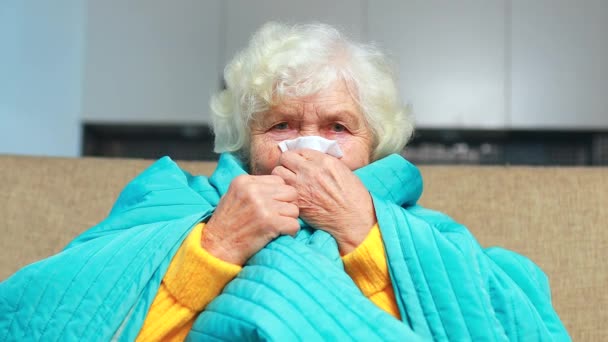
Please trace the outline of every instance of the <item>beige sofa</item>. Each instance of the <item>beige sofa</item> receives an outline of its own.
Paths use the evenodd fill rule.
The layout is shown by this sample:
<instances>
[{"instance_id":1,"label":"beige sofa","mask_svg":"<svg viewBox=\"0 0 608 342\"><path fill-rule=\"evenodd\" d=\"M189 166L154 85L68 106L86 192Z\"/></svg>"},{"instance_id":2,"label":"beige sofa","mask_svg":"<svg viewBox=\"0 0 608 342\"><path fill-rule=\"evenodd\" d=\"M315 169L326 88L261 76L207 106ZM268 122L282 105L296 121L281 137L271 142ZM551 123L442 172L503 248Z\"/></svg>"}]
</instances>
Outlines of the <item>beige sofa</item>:
<instances>
[{"instance_id":1,"label":"beige sofa","mask_svg":"<svg viewBox=\"0 0 608 342\"><path fill-rule=\"evenodd\" d=\"M420 204L446 213L468 226L483 246L500 245L528 256L543 268L551 282L554 305L575 341L608 341L608 168L536 168L514 167L426 166L421 168L426 187ZM0 215L3 220L0 244L0 279L4 279L21 267L57 252L76 235L104 218L123 186L152 161L144 160L0 156L0 177L3 184L0 193ZM196 174L209 174L214 168L214 163L184 162L180 166Z\"/></svg>"}]
</instances>

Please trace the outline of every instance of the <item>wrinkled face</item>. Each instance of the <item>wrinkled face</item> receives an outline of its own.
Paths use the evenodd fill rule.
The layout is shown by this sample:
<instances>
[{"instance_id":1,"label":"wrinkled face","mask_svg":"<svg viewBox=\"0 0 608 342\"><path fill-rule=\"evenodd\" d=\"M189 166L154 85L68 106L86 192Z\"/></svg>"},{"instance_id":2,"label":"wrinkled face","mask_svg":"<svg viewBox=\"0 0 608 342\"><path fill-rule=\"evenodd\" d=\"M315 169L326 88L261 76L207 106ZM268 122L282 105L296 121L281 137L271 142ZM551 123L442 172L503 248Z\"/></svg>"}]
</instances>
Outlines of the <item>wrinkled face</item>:
<instances>
[{"instance_id":1,"label":"wrinkled face","mask_svg":"<svg viewBox=\"0 0 608 342\"><path fill-rule=\"evenodd\" d=\"M372 151L373 135L344 81L336 81L330 87L316 94L304 97L289 98L275 106L271 107L267 112L259 114L251 124L250 166L252 174L263 175L270 174L273 168L277 166L281 152L278 146L279 142L289 139L294 139L301 136L310 136L314 135L337 141L345 155L340 159L349 169L353 170L369 164Z\"/></svg>"}]
</instances>

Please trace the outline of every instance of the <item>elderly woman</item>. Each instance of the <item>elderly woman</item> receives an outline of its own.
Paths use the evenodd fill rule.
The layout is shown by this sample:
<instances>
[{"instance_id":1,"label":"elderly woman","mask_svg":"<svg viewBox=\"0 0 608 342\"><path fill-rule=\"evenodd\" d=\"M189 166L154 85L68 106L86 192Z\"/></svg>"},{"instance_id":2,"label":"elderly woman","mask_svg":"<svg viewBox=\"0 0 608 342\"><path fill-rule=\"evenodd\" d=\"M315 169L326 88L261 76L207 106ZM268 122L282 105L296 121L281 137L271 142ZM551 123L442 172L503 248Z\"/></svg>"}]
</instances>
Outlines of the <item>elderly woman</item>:
<instances>
[{"instance_id":1,"label":"elderly woman","mask_svg":"<svg viewBox=\"0 0 608 342\"><path fill-rule=\"evenodd\" d=\"M24 269L2 284L2 336L10 338L65 339L182 340L186 338L212 340L382 340L427 339L450 340L530 340L569 339L551 304L546 277L533 263L517 254L500 249L482 250L467 230L446 216L415 205L423 187L418 169L396 154L402 150L414 127L400 102L391 69L380 51L371 46L352 43L327 25L288 26L269 23L253 36L249 46L235 57L225 70L227 88L212 99L217 152L223 153L211 178L186 174L167 158L162 158L126 187L106 220L77 238L59 255Z\"/></svg>"}]
</instances>

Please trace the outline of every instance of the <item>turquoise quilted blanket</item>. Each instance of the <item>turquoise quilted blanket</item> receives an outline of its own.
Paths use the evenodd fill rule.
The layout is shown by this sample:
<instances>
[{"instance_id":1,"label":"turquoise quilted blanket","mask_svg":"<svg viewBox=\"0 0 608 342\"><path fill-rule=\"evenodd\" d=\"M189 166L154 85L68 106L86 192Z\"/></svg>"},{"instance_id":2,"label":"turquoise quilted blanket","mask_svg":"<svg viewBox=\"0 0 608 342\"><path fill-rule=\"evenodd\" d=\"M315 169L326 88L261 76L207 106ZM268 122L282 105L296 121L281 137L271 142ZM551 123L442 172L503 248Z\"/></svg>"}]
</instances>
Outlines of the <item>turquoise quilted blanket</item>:
<instances>
[{"instance_id":1,"label":"turquoise quilted blanket","mask_svg":"<svg viewBox=\"0 0 608 342\"><path fill-rule=\"evenodd\" d=\"M466 228L440 213L420 207L416 203L422 191L422 180L417 168L396 154L355 171L372 195L385 246L390 273L402 321L393 318L365 298L345 272L334 239L325 232L304 225L295 238L287 236L277 238L251 258L241 272L198 317L188 337L192 340L346 340L370 341L413 340L516 340L521 341L570 340L552 305L547 278L537 266L523 256L498 248L482 249ZM130 341L135 339L172 257L193 226L209 217L234 177L246 172L238 160L230 154L223 154L212 177L193 176L182 170L167 157L160 159L126 186L107 218L72 241L61 253L24 268L0 284L0 340L78 340L115 340Z\"/></svg>"}]
</instances>

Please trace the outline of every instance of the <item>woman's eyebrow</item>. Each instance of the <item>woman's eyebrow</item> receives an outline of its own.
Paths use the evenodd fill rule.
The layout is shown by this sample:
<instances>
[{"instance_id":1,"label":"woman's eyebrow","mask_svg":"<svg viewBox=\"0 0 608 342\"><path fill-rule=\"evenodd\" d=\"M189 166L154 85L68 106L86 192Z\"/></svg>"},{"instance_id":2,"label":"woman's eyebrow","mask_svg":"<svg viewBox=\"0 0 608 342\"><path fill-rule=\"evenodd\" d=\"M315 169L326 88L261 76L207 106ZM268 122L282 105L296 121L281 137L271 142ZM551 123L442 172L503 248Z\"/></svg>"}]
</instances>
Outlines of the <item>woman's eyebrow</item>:
<instances>
[{"instance_id":1,"label":"woman's eyebrow","mask_svg":"<svg viewBox=\"0 0 608 342\"><path fill-rule=\"evenodd\" d=\"M295 120L299 118L299 116L297 113L293 113L288 110L287 111L278 109L274 109L269 111L264 115L263 115L261 119L261 123L266 125L275 123L276 121L291 120Z\"/></svg>"},{"instance_id":2,"label":"woman's eyebrow","mask_svg":"<svg viewBox=\"0 0 608 342\"><path fill-rule=\"evenodd\" d=\"M341 111L331 112L326 113L322 116L324 117L326 121L341 121L345 122L349 124L356 124L360 123L360 121L359 117L350 111L346 110L339 110Z\"/></svg>"},{"instance_id":3,"label":"woman's eyebrow","mask_svg":"<svg viewBox=\"0 0 608 342\"><path fill-rule=\"evenodd\" d=\"M302 120L302 115L299 111L290 110L290 108L275 108L270 110L264 115L261 118L261 123L267 125L273 124L279 121L295 121ZM361 118L349 110L340 109L335 111L328 111L320 113L320 118L325 122L333 122L340 121L350 125L357 125L361 123Z\"/></svg>"}]
</instances>

